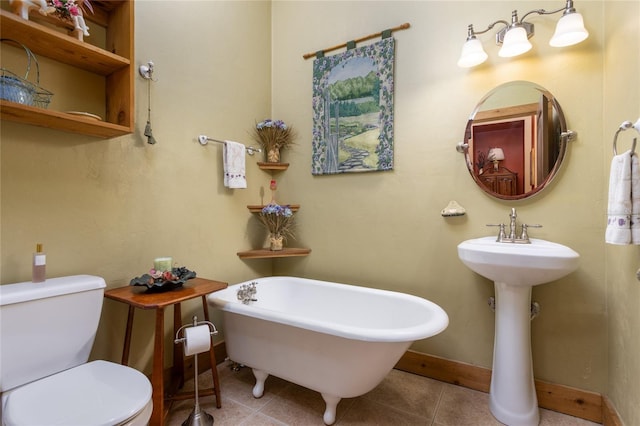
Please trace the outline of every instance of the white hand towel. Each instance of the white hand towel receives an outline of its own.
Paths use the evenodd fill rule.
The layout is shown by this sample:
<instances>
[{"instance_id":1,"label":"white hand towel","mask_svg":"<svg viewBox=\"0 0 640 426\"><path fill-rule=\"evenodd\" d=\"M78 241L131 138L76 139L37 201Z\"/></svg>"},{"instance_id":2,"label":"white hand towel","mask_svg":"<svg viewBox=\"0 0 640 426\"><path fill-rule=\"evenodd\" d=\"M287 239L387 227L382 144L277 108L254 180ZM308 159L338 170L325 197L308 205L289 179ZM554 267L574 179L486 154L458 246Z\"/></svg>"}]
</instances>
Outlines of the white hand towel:
<instances>
[{"instance_id":1,"label":"white hand towel","mask_svg":"<svg viewBox=\"0 0 640 426\"><path fill-rule=\"evenodd\" d=\"M240 143L232 141L225 141L223 151L224 186L232 189L243 188L247 188L247 185L245 173L245 154L246 150L244 145Z\"/></svg>"},{"instance_id":2,"label":"white hand towel","mask_svg":"<svg viewBox=\"0 0 640 426\"><path fill-rule=\"evenodd\" d=\"M622 154L614 156L611 163L608 200L608 217L605 238L606 243L623 245L632 243L631 221L633 212L632 193L632 174L637 174L637 159L635 159L636 171L632 173L632 159L631 150ZM636 196L636 198L640 197L640 191ZM640 214L640 209L635 213Z\"/></svg>"},{"instance_id":3,"label":"white hand towel","mask_svg":"<svg viewBox=\"0 0 640 426\"><path fill-rule=\"evenodd\" d=\"M640 244L640 161L637 154L634 153L631 157L631 188L632 198L631 229L631 243L636 245Z\"/></svg>"}]
</instances>

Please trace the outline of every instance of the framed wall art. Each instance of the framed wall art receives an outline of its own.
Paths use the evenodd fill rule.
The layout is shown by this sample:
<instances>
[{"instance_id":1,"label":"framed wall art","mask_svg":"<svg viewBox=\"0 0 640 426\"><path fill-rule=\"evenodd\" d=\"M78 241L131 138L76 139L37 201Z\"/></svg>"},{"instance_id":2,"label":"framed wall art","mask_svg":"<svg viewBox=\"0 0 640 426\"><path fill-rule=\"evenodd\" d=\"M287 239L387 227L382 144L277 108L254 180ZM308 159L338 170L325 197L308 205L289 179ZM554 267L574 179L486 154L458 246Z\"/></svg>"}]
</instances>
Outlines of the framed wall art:
<instances>
[{"instance_id":1,"label":"framed wall art","mask_svg":"<svg viewBox=\"0 0 640 426\"><path fill-rule=\"evenodd\" d=\"M312 174L316 175L393 170L393 103L395 42L391 36L366 46L350 48L343 53L325 57L315 58L313 66L313 99Z\"/></svg>"}]
</instances>

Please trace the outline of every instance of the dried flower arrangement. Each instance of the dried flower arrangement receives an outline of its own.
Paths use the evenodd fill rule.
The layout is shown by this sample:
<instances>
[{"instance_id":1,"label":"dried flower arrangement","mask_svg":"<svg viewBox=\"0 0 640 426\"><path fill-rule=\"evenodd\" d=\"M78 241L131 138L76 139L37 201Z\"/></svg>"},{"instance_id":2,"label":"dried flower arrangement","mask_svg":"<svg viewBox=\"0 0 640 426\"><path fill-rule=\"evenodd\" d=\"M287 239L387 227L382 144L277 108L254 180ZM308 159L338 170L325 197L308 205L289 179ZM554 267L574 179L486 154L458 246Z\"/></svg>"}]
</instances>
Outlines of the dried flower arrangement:
<instances>
[{"instance_id":1,"label":"dried flower arrangement","mask_svg":"<svg viewBox=\"0 0 640 426\"><path fill-rule=\"evenodd\" d=\"M255 140L260 144L264 151L268 162L280 162L280 150L290 147L293 143L295 133L292 127L288 126L281 120L276 120L266 119L256 124L254 136Z\"/></svg>"},{"instance_id":2,"label":"dried flower arrangement","mask_svg":"<svg viewBox=\"0 0 640 426\"><path fill-rule=\"evenodd\" d=\"M293 231L294 223L293 212L289 206L282 206L275 203L270 203L262 208L262 209L258 216L260 220L267 229L269 233L276 237L281 237L285 238L293 236Z\"/></svg>"}]
</instances>

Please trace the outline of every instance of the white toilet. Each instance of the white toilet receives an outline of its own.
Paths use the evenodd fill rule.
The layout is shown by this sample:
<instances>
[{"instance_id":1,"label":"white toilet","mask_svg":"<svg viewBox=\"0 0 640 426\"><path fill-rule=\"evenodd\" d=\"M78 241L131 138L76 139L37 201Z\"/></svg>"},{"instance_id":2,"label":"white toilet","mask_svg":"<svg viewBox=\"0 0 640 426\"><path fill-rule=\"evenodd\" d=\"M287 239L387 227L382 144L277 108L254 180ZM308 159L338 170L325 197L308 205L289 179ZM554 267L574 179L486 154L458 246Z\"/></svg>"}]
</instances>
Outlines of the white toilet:
<instances>
[{"instance_id":1,"label":"white toilet","mask_svg":"<svg viewBox=\"0 0 640 426\"><path fill-rule=\"evenodd\" d=\"M102 277L79 275L51 279L38 283L27 282L0 286L0 390L2 397L0 412L3 425L37 426L48 425L80 426L91 425L147 425L152 412L152 387L145 375L135 369L106 361L94 361L87 363L99 322L106 284Z\"/></svg>"}]
</instances>

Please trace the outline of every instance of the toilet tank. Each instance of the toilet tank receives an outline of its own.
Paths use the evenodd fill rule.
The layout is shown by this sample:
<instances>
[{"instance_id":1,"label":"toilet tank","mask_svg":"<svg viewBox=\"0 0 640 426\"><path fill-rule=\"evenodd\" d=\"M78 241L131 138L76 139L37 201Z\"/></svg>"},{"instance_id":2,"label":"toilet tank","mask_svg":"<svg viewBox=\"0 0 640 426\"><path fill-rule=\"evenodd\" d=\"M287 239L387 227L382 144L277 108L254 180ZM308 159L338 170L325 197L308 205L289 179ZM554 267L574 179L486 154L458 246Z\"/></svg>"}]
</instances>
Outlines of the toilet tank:
<instances>
[{"instance_id":1,"label":"toilet tank","mask_svg":"<svg viewBox=\"0 0 640 426\"><path fill-rule=\"evenodd\" d=\"M104 278L87 275L78 275L51 279L38 283L28 282L0 285L0 393L21 385L87 362L94 341L101 313L105 283Z\"/></svg>"}]
</instances>

